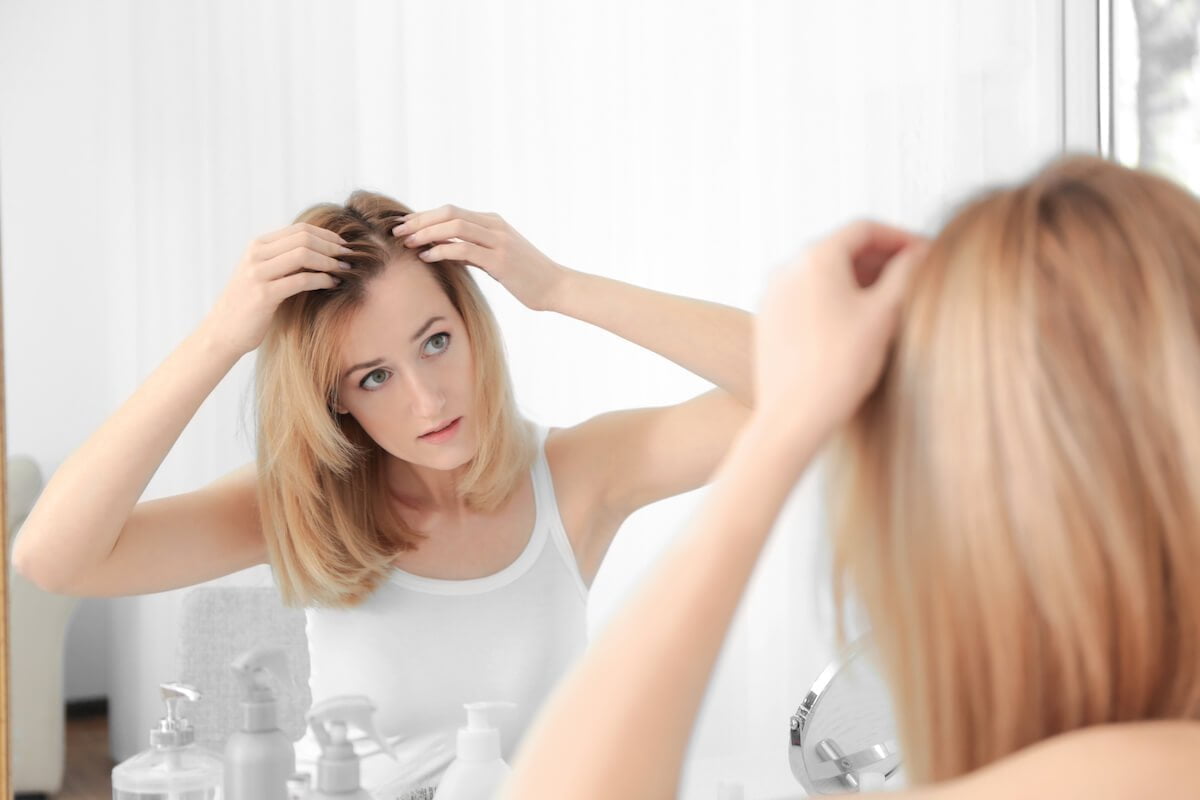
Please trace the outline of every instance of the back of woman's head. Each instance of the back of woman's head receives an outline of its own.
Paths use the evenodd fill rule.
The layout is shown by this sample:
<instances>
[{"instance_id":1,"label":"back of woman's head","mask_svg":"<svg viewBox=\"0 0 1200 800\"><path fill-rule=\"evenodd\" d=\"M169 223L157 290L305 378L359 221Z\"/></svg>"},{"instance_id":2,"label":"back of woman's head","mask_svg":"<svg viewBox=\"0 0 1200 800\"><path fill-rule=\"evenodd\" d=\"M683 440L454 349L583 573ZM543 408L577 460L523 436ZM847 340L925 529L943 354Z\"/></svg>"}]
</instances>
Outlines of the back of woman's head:
<instances>
[{"instance_id":1,"label":"back of woman's head","mask_svg":"<svg viewBox=\"0 0 1200 800\"><path fill-rule=\"evenodd\" d=\"M415 547L419 538L385 501L385 454L352 415L336 413L342 348L349 320L365 305L370 285L391 265L407 260L428 271L462 319L470 342L474 376L473 420L478 432L476 451L456 489L470 510L495 511L511 495L533 459L532 442L516 408L498 327L484 297L463 262L423 263L390 232L409 209L384 195L356 190L344 205L320 204L301 213L296 220L338 233L353 252L340 258L352 267L337 274L342 283L333 289L298 293L280 304L257 355L257 399L259 512L271 562L284 599L289 604L348 606L362 601L391 571L397 552Z\"/></svg>"},{"instance_id":2,"label":"back of woman's head","mask_svg":"<svg viewBox=\"0 0 1200 800\"><path fill-rule=\"evenodd\" d=\"M1166 179L1087 156L1060 160L1019 186L988 192L963 208L943 229L913 279L891 361L879 386L844 432L833 460L836 591L843 602L850 595L864 606L893 692L908 768L918 782L960 775L1048 736L1094 724L1161 718L1200 718L1200 535L1200 202Z\"/></svg>"}]
</instances>

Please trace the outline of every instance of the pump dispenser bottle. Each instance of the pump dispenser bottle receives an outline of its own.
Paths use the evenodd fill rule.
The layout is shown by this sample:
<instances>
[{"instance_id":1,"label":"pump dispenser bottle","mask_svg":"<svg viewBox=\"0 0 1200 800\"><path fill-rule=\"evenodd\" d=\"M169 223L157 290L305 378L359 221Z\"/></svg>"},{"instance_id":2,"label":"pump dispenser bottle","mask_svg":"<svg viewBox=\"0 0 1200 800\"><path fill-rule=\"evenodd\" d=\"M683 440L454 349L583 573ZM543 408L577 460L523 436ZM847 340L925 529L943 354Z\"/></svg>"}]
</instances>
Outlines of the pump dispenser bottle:
<instances>
[{"instance_id":1,"label":"pump dispenser bottle","mask_svg":"<svg viewBox=\"0 0 1200 800\"><path fill-rule=\"evenodd\" d=\"M306 796L304 800L372 800L372 795L360 786L360 759L348 737L350 726L356 727L377 744L382 751L395 758L393 750L375 728L373 718L376 707L366 696L334 696L313 705L307 715L310 727L321 749L321 754L317 762L315 785Z\"/></svg>"},{"instance_id":2,"label":"pump dispenser bottle","mask_svg":"<svg viewBox=\"0 0 1200 800\"><path fill-rule=\"evenodd\" d=\"M467 727L459 729L457 736L457 755L442 778L433 800L490 800L496 796L512 769L502 760L499 731L493 723L492 715L495 711L515 708L515 704L506 702L465 703L468 719Z\"/></svg>"},{"instance_id":3,"label":"pump dispenser bottle","mask_svg":"<svg viewBox=\"0 0 1200 800\"><path fill-rule=\"evenodd\" d=\"M111 776L113 800L214 800L219 797L222 783L222 764L219 756L196 744L194 730L189 722L179 714L179 703L183 700L194 702L200 699L200 693L190 685L178 683L163 683L160 688L167 709L166 715L150 733L151 749L138 754L114 767Z\"/></svg>"},{"instance_id":4,"label":"pump dispenser bottle","mask_svg":"<svg viewBox=\"0 0 1200 800\"><path fill-rule=\"evenodd\" d=\"M288 800L288 781L295 771L295 757L292 742L277 726L277 700L267 681L271 674L281 681L288 680L289 674L284 650L274 647L256 647L233 660L231 667L241 683L243 691L241 729L232 733L227 741L225 751L225 800Z\"/></svg>"}]
</instances>

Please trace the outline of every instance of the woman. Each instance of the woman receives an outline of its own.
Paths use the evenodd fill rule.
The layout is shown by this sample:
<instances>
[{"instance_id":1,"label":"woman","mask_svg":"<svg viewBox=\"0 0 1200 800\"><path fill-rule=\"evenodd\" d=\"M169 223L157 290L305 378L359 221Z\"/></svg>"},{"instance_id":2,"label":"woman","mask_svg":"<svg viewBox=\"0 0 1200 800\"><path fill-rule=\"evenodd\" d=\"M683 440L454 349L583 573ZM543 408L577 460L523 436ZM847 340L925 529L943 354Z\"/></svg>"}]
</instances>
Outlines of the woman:
<instances>
[{"instance_id":1,"label":"woman","mask_svg":"<svg viewBox=\"0 0 1200 800\"><path fill-rule=\"evenodd\" d=\"M454 755L454 733L464 717L461 703L483 699L517 701L519 708L504 726L508 756L539 703L584 645L584 595L622 521L640 506L702 485L744 420L751 400L749 315L735 309L662 294L564 268L546 258L497 216L445 208L416 214L383 195L356 191L344 205L322 204L302 213L296 224L252 242L223 294L203 322L115 414L58 468L29 517L13 550L16 568L49 591L81 595L135 594L184 587L261 563L270 563L285 601L307 607L312 697L367 693L380 707L376 722L401 755L397 764L380 757L364 765L364 786L392 796L435 783ZM569 428L549 430L522 420L516 411L496 323L465 265L482 267L531 309L556 311L602 326L677 362L721 387L679 405L607 413ZM138 504L146 484L199 405L239 358L261 345L257 363L258 460L197 491Z\"/></svg>"},{"instance_id":2,"label":"woman","mask_svg":"<svg viewBox=\"0 0 1200 800\"><path fill-rule=\"evenodd\" d=\"M567 785L573 798L673 798L691 726L731 617L780 507L809 462L835 433L840 434L833 478L835 566L841 600L852 597L866 609L895 703L912 797L1163 798L1200 797L1200 581L1200 297L1200 202L1167 180L1082 156L1054 163L1023 185L989 192L960 210L930 245L879 224L856 223L830 236L772 282L756 327L756 406L717 474L693 527L560 686L526 739L506 796L524 799L558 797ZM587 747L567 734L588 720Z\"/></svg>"}]
</instances>

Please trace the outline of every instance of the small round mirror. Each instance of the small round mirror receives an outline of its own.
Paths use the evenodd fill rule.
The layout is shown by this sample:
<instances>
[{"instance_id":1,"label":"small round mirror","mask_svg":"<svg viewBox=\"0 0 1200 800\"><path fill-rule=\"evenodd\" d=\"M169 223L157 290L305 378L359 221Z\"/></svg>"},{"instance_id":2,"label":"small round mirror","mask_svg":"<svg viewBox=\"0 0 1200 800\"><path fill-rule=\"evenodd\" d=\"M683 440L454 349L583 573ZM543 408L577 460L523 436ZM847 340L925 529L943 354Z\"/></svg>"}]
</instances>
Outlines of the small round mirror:
<instances>
[{"instance_id":1,"label":"small round mirror","mask_svg":"<svg viewBox=\"0 0 1200 800\"><path fill-rule=\"evenodd\" d=\"M874 665L868 639L864 635L847 647L820 675L789 722L789 758L792 772L809 795L854 793L889 788L901 765L901 758L897 747L895 724L888 688Z\"/></svg>"}]
</instances>

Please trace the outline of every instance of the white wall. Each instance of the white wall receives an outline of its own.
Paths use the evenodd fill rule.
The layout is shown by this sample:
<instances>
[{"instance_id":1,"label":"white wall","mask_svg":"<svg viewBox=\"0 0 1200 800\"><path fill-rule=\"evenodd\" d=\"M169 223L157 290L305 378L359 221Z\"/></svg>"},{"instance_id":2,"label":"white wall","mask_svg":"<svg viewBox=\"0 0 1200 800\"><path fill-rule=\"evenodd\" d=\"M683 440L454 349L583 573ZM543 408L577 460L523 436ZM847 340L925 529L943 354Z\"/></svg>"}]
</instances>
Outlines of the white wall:
<instances>
[{"instance_id":1,"label":"white wall","mask_svg":"<svg viewBox=\"0 0 1200 800\"><path fill-rule=\"evenodd\" d=\"M754 308L766 273L801 250L807 241L852 216L869 215L928 230L966 190L1025 173L1062 147L1059 7L1039 0L844 0L836 3L714 2L564 3L551 0L507 2L156 2L64 0L55 4L0 2L0 210L3 239L8 434L11 451L32 453L50 474L198 322L222 287L247 240L318 200L339 199L357 185L387 191L418 208L446 203L499 212L551 256L572 266L652 287ZM820 500L811 476L795 493L732 633L693 743L693 755L728 771L738 758L765 758L767 773L786 772L782 726L832 651L820 604ZM675 402L705 389L703 382L661 359L574 320L526 311L485 275L480 279L504 328L520 403L530 416L560 426L612 408ZM158 713L154 685L174 676L172 632L181 592L113 601L109 664L114 758L134 753ZM246 358L207 401L153 479L144 499L190 490L253 457L250 438L241 428L252 359ZM700 492L646 508L628 521L594 587L591 624L596 628L693 512ZM234 580L269 580L264 570Z\"/></svg>"}]
</instances>

